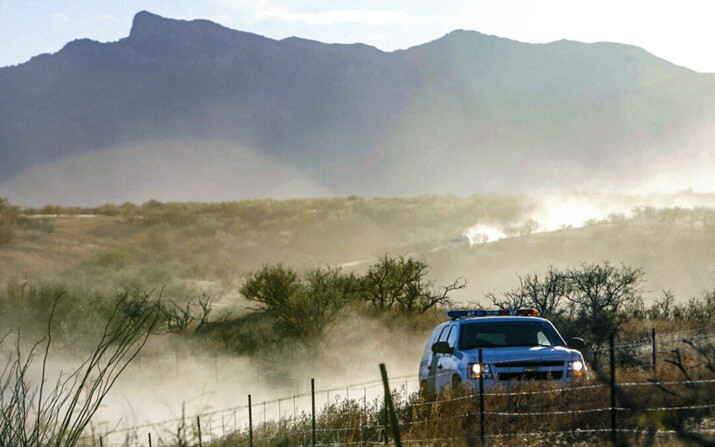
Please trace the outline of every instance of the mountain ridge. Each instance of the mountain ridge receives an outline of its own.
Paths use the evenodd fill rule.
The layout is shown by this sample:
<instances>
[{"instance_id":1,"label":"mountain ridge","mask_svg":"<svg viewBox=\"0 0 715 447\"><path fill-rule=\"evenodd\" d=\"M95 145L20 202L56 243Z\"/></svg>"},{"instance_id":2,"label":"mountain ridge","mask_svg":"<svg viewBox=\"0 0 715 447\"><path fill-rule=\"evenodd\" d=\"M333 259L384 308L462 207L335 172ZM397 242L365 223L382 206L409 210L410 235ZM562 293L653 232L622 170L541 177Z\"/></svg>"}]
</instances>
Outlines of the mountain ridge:
<instances>
[{"instance_id":1,"label":"mountain ridge","mask_svg":"<svg viewBox=\"0 0 715 447\"><path fill-rule=\"evenodd\" d=\"M612 43L586 44L564 40L546 44L529 44L473 31L456 30L439 39L404 50L385 52L365 44L330 44L294 37L278 40L231 29L206 20L174 20L143 11L136 14L129 36L108 44L82 39L68 43L56 54L38 56L19 66L0 68L0 176L0 195L23 197L27 203L40 204L49 184L30 187L33 169L49 174L54 163L76 161L80 175L90 177L99 157L83 162L85 156L123 149L136 157L153 145L171 151L170 141L206 149L206 142L233 145L236 150L274 159L330 195L406 195L436 192L467 194L479 191L517 192L538 186L571 187L584 184L598 188L624 175L625 184L637 182L632 173L655 158L692 156L688 141L694 132L715 128L715 78L675 65L637 47ZM102 185L91 184L71 197L52 198L67 203L102 201L90 193ZM126 179L139 160L123 162L117 159L116 176ZM221 184L219 190L235 188L239 198L241 185ZM266 179L266 191L274 190L275 179ZM152 179L142 180L151 196ZM249 190L261 191L260 183ZM177 164L177 172L188 172Z\"/></svg>"}]
</instances>

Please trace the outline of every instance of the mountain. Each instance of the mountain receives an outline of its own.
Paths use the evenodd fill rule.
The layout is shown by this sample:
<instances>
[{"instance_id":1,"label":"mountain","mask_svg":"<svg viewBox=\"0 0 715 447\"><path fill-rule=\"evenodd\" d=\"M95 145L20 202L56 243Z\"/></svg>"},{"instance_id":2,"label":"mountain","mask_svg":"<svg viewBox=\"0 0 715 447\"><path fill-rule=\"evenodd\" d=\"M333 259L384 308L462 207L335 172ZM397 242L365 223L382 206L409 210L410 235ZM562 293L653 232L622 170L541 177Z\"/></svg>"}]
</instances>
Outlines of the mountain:
<instances>
[{"instance_id":1,"label":"mountain","mask_svg":"<svg viewBox=\"0 0 715 447\"><path fill-rule=\"evenodd\" d=\"M471 31L455 31L437 40L413 48L387 53L366 45L336 45L296 38L277 40L229 29L205 20L181 21L141 12L135 16L129 36L111 44L77 39L55 54L37 56L24 64L0 69L0 194L19 204L38 205L47 203L91 205L108 201L179 200L226 200L261 197L285 198L312 195L407 195L429 193L519 192L557 188L636 188L666 180L683 187L708 183L714 158L709 143L715 135L715 75L697 73L662 60L636 47L621 44L560 41L547 44L528 44Z\"/></svg>"}]
</instances>

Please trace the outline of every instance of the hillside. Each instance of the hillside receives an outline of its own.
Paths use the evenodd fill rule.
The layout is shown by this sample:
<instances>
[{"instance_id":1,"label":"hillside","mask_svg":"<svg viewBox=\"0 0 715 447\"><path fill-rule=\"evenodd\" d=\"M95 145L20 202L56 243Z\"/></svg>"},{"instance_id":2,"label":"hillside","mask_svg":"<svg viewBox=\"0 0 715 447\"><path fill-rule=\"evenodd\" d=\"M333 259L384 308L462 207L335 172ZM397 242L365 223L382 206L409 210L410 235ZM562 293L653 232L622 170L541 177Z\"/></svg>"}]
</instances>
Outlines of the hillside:
<instances>
[{"instance_id":1,"label":"hillside","mask_svg":"<svg viewBox=\"0 0 715 447\"><path fill-rule=\"evenodd\" d=\"M715 256L714 205L713 195L684 194L661 196L577 196L579 203L606 210L583 224L563 222L555 231L542 232L549 226L538 211L545 206L533 197L484 195L465 198L450 196L425 196L407 199L322 199L279 201L251 201L215 204L148 202L142 205L105 206L93 209L69 209L47 208L27 218L24 223L12 225L13 239L0 246L0 285L25 280L79 285L84 290L109 290L138 287L146 289L165 288L167 296L189 294L205 288L222 300L235 300L237 288L248 273L265 266L279 263L299 269L330 265L359 271L386 254L418 257L432 267L429 277L444 285L462 276L470 285L455 297L463 301L483 300L486 292L506 290L518 283L518 276L544 272L550 266L558 268L605 261L643 268L646 274L647 300L660 297L663 289L672 290L681 301L712 288ZM530 219L542 219L537 229L515 232L513 237L470 246L447 248L447 241L479 223L502 229L519 228ZM663 207L663 202L688 208Z\"/></svg>"},{"instance_id":2,"label":"hillside","mask_svg":"<svg viewBox=\"0 0 715 447\"><path fill-rule=\"evenodd\" d=\"M255 273L275 266L303 274L342 265L339 275L364 275L383 257L411 256L429 266L423 281L438 289L463 276L468 287L450 295L458 305L490 305L484 294L514 290L527 275L543 275L551 267L564 272L590 263L643 270L643 303L639 308L640 289L623 304L626 370L619 370L619 380L651 379L649 341L652 328L657 328L661 350L659 378L672 366L664 355L686 334L701 334L712 329L715 246L715 195L684 193L652 196L580 195L553 197L478 195L465 198L438 195L409 198L361 198L266 200L215 203L157 202L78 208L19 209L0 199L0 326L6 331L19 330L25 340L40 340L46 335L48 314L53 310L53 355L60 354L63 367L51 366L50 371L61 371L92 349L116 303L132 304L149 297L159 299L162 325L101 409L96 421L109 421L109 427L148 429L148 422L167 421L175 425L153 428L170 434L186 411L191 415L216 414L216 410L244 408L246 394L252 394L258 402L284 398L284 410L291 407L292 396L306 391L311 377L322 387L330 387L333 399L350 384L363 384L349 394L362 396L362 386L376 375L376 363L387 362L392 376L416 384L416 367L431 329L445 318L442 307L420 315L399 309L380 312L361 301L345 308L318 338L301 338L280 333L276 313L261 310L240 291ZM594 337L597 332L584 331L584 322L558 321L561 334ZM475 243L449 248L448 241L458 235L472 235ZM641 343L641 361L634 360L633 342ZM189 314L185 326L173 325L184 310ZM484 242L475 236L486 230L497 237ZM136 307L120 307L120 315L135 315ZM674 301L663 307L664 290L670 290ZM658 309L658 314L630 312L634 309ZM306 306L309 318L323 308Z\"/></svg>"},{"instance_id":3,"label":"hillside","mask_svg":"<svg viewBox=\"0 0 715 447\"><path fill-rule=\"evenodd\" d=\"M141 12L136 15L129 36L116 42L72 41L56 54L39 55L25 64L0 69L0 194L21 205L40 206L49 203L84 206L112 202L158 200L187 201L346 196L408 196L428 193L523 192L563 189L647 190L651 187L708 189L712 152L707 149L715 128L715 77L681 68L633 46L609 43L587 44L565 41L534 45L468 31L456 31L424 45L389 53L364 45L334 45L294 38L279 41L223 27L205 20L181 21Z\"/></svg>"}]
</instances>

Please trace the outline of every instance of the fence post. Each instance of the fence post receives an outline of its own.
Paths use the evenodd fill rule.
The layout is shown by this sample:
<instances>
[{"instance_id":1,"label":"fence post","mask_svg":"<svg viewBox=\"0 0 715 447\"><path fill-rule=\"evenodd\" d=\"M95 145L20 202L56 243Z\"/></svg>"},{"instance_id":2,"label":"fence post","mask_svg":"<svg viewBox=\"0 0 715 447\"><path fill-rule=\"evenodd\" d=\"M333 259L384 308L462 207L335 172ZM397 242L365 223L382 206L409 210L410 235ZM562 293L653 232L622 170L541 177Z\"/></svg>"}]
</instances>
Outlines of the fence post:
<instances>
[{"instance_id":1,"label":"fence post","mask_svg":"<svg viewBox=\"0 0 715 447\"><path fill-rule=\"evenodd\" d=\"M103 439L100 435L99 440L100 447L103 447Z\"/></svg>"},{"instance_id":2,"label":"fence post","mask_svg":"<svg viewBox=\"0 0 715 447\"><path fill-rule=\"evenodd\" d=\"M609 345L610 353L610 390L611 412L611 437L613 445L617 445L617 436L616 413L616 399L615 378L616 374L615 355L614 334L613 331L610 335L610 341Z\"/></svg>"},{"instance_id":3,"label":"fence post","mask_svg":"<svg viewBox=\"0 0 715 447\"><path fill-rule=\"evenodd\" d=\"M389 413L391 423L393 430L393 434L394 442L396 447L402 447L401 442L399 429L399 425L393 404L386 371L385 364L381 362L380 367L385 393L385 405Z\"/></svg>"},{"instance_id":4,"label":"fence post","mask_svg":"<svg viewBox=\"0 0 715 447\"><path fill-rule=\"evenodd\" d=\"M249 393L248 398L248 405L249 427L249 447L253 447L253 435L252 414L252 407L251 396Z\"/></svg>"},{"instance_id":5,"label":"fence post","mask_svg":"<svg viewBox=\"0 0 715 447\"><path fill-rule=\"evenodd\" d=\"M365 439L365 434L367 427L366 427L369 420L367 416L367 394L366 390L367 388L368 387L364 386L363 401L363 411L361 412L363 420L362 422L363 424L361 432L361 441L364 445Z\"/></svg>"},{"instance_id":6,"label":"fence post","mask_svg":"<svg viewBox=\"0 0 715 447\"><path fill-rule=\"evenodd\" d=\"M201 429L200 416L198 416L196 417L197 421L198 437L198 441L199 447L202 447L202 438Z\"/></svg>"},{"instance_id":7,"label":"fence post","mask_svg":"<svg viewBox=\"0 0 715 447\"><path fill-rule=\"evenodd\" d=\"M479 393L480 415L480 437L483 445L485 441L485 425L484 402L484 384L483 380L484 372L482 349L480 347L478 354L478 358L480 367L479 384Z\"/></svg>"},{"instance_id":8,"label":"fence post","mask_svg":"<svg viewBox=\"0 0 715 447\"><path fill-rule=\"evenodd\" d=\"M652 327L652 355L653 375L653 379L656 380L657 379L656 352L657 345L656 340L656 329Z\"/></svg>"},{"instance_id":9,"label":"fence post","mask_svg":"<svg viewBox=\"0 0 715 447\"><path fill-rule=\"evenodd\" d=\"M152 447L152 439L150 431L148 434L148 446L151 447Z\"/></svg>"},{"instance_id":10,"label":"fence post","mask_svg":"<svg viewBox=\"0 0 715 447\"><path fill-rule=\"evenodd\" d=\"M315 394L315 383L314 378L311 378L311 391L312 413L312 446L315 447L316 443L316 429Z\"/></svg>"},{"instance_id":11,"label":"fence post","mask_svg":"<svg viewBox=\"0 0 715 447\"><path fill-rule=\"evenodd\" d=\"M386 400L386 397L384 397L383 402L383 409L382 413L383 419L383 424L384 428L383 431L384 445L388 447L389 441L389 435L388 431L389 423L389 418Z\"/></svg>"}]
</instances>

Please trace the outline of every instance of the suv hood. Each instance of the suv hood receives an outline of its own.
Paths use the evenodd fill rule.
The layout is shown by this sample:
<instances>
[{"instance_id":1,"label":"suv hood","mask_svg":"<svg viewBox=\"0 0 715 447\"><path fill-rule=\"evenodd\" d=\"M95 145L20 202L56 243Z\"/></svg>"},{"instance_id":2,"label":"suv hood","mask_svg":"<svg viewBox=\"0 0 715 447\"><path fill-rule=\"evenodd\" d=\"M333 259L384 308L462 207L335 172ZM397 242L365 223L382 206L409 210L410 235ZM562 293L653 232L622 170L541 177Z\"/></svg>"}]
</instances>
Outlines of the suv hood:
<instances>
[{"instance_id":1,"label":"suv hood","mask_svg":"<svg viewBox=\"0 0 715 447\"><path fill-rule=\"evenodd\" d=\"M582 360L582 355L576 350L558 346L536 346L532 347L514 347L492 348L482 348L483 362L492 364L513 361L521 363L548 361L559 361ZM479 348L467 351L472 358L472 362L478 362L479 354Z\"/></svg>"}]
</instances>

